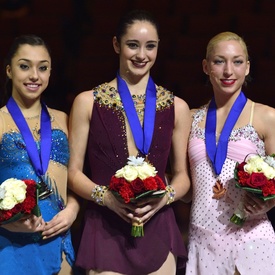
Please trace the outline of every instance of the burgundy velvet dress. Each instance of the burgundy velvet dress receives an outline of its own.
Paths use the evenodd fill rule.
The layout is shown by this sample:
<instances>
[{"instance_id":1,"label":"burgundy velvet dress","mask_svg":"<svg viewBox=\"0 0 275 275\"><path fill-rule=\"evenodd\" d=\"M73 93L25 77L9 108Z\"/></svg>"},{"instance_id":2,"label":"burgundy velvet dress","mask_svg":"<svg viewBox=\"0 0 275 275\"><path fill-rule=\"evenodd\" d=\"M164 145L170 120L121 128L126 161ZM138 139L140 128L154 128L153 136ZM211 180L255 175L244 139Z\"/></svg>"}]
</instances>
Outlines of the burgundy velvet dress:
<instances>
[{"instance_id":1,"label":"burgundy velvet dress","mask_svg":"<svg viewBox=\"0 0 275 275\"><path fill-rule=\"evenodd\" d=\"M107 207L99 206L92 202L88 202L85 217L84 227L77 256L77 265L87 270L97 270L112 271L130 275L141 275L150 273L159 269L165 261L170 251L177 257L178 268L184 268L187 255L182 237L175 219L174 213L171 206L165 206L150 219L144 226L144 237L135 238L131 236L131 224L127 223ZM110 180L117 170L127 164L128 152L126 136L125 115L117 90L103 83L94 89L94 103L87 150L89 177L98 185L109 185ZM148 159L156 168L160 177L164 180L165 171L169 154L174 123L174 105L173 94L158 85L157 90L157 110L153 138Z\"/></svg>"}]
</instances>

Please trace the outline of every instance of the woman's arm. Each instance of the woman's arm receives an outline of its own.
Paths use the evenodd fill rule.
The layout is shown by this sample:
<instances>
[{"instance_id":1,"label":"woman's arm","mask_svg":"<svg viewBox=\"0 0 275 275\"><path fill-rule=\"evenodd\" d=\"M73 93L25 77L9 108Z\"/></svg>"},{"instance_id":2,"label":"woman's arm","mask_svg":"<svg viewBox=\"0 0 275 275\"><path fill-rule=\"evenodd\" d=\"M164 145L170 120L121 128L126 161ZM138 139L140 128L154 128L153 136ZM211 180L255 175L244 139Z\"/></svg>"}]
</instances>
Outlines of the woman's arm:
<instances>
[{"instance_id":1,"label":"woman's arm","mask_svg":"<svg viewBox=\"0 0 275 275\"><path fill-rule=\"evenodd\" d=\"M167 195L160 199L152 198L145 199L140 201L137 205L138 207L135 211L135 216L139 216L143 223L147 222L152 216L164 206L182 198L188 191L190 187L190 182L188 172L187 159L188 161L187 152L187 144L191 125L190 112L189 108L185 101L181 99L176 97L175 100L175 122L172 139L171 158L172 177L167 194Z\"/></svg>"},{"instance_id":2,"label":"woman's arm","mask_svg":"<svg viewBox=\"0 0 275 275\"><path fill-rule=\"evenodd\" d=\"M70 189L81 197L90 201L91 197L90 196L95 185L83 172L85 157L87 146L90 123L93 107L93 95L92 91L87 91L79 94L75 99L73 103L69 119L69 134L70 154L70 158L68 172L68 185Z\"/></svg>"},{"instance_id":3,"label":"woman's arm","mask_svg":"<svg viewBox=\"0 0 275 275\"><path fill-rule=\"evenodd\" d=\"M173 133L172 141L171 160L172 176L171 185L175 191L175 200L181 199L188 192L190 188L190 182L188 170L188 156L187 151L189 134L190 132L191 122L190 111L188 106L185 101L175 96L175 127Z\"/></svg>"},{"instance_id":4,"label":"woman's arm","mask_svg":"<svg viewBox=\"0 0 275 275\"><path fill-rule=\"evenodd\" d=\"M69 165L69 188L81 197L87 200L93 200L91 196L92 194L96 194L98 185L87 177L83 172L84 161L86 153L90 124L93 106L93 96L91 91L84 92L77 96L73 104L69 121L69 133L70 153L71 155ZM132 213L134 209L133 205L119 202L109 190L103 193L103 204L114 212L127 222L130 222L133 217Z\"/></svg>"},{"instance_id":5,"label":"woman's arm","mask_svg":"<svg viewBox=\"0 0 275 275\"><path fill-rule=\"evenodd\" d=\"M263 140L265 145L266 154L268 155L275 154L275 109L266 105L255 103L255 110L254 115L253 124L256 130L259 135ZM275 206L275 199L272 199L265 202L263 200L259 199L255 196L253 194L247 193L245 200L245 210L249 213L255 215L267 212Z\"/></svg>"}]
</instances>

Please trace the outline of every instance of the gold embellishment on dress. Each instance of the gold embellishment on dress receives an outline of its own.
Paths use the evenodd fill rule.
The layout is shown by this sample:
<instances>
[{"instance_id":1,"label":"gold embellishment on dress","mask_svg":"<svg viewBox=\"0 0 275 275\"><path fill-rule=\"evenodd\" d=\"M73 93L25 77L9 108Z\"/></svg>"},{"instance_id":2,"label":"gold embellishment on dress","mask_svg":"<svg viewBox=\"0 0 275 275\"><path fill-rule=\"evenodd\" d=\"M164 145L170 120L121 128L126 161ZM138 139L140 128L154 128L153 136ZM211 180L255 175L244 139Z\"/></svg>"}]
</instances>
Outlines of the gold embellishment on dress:
<instances>
[{"instance_id":1,"label":"gold embellishment on dress","mask_svg":"<svg viewBox=\"0 0 275 275\"><path fill-rule=\"evenodd\" d=\"M94 89L94 98L97 103L101 105L105 105L106 107L115 109L116 110L123 110L123 106L118 92L115 88L110 86L109 87L107 83L105 83L98 86ZM174 99L174 95L169 91L161 86L157 86L157 96L156 109L159 110L164 110L162 109L169 108L172 104L173 106ZM139 111L144 108L144 95L139 96L135 95L131 96L136 103L137 104L135 104Z\"/></svg>"},{"instance_id":2,"label":"gold embellishment on dress","mask_svg":"<svg viewBox=\"0 0 275 275\"><path fill-rule=\"evenodd\" d=\"M217 199L218 200L224 196L226 192L226 190L223 186L223 185L219 179L215 182L217 183L213 186L213 191L214 195L212 197L213 199Z\"/></svg>"}]
</instances>

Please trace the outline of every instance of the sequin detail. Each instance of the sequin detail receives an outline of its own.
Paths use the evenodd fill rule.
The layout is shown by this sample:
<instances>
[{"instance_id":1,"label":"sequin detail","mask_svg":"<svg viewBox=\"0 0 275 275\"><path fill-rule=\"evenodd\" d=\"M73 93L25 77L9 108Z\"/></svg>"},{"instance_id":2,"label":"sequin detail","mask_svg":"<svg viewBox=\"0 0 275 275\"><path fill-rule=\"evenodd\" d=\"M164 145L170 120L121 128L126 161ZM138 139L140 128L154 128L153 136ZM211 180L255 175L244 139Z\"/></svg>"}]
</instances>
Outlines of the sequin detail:
<instances>
[{"instance_id":1,"label":"sequin detail","mask_svg":"<svg viewBox=\"0 0 275 275\"><path fill-rule=\"evenodd\" d=\"M252 143L256 144L258 152L258 154L263 155L265 154L265 146L263 141L259 138L258 134L253 126L249 124L248 124L244 126L233 130L229 138L230 141L240 141L241 139L242 138L250 140ZM198 109L196 113L193 114L193 118L192 127L190 133L189 139L195 138L199 138L205 140L205 129L198 126L199 123L203 120L206 115L207 107L205 104L202 108Z\"/></svg>"},{"instance_id":2,"label":"sequin detail","mask_svg":"<svg viewBox=\"0 0 275 275\"><path fill-rule=\"evenodd\" d=\"M121 128L120 132L119 139L123 140L124 148L125 153L128 154L127 141L125 120L126 116L123 105L118 92L115 88L108 85L108 82L100 85L93 89L93 93L95 104L99 109L101 108L108 113L111 112L116 112L116 116L119 123L116 124L116 126ZM174 97L173 93L166 89L161 86L157 86L156 111L159 112L163 112L166 110L170 110L171 107L174 107ZM138 116L142 125L143 120L144 110L144 96L131 95L132 96ZM105 119L104 122L105 127L112 129L113 125L110 125L114 122L107 119ZM102 150L104 152L106 148L101 144L101 140L97 140L97 144ZM161 128L157 129L162 132ZM113 160L108 160L111 162Z\"/></svg>"},{"instance_id":3,"label":"sequin detail","mask_svg":"<svg viewBox=\"0 0 275 275\"><path fill-rule=\"evenodd\" d=\"M94 98L97 103L101 105L104 105L109 108L113 108L114 110L118 110L123 111L124 109L118 92L114 87L110 87L107 83L105 83L98 86L94 89ZM157 111L167 108L168 108L173 104L174 100L174 95L169 91L161 86L157 86L157 98L156 107ZM135 106L139 109L138 112L139 112L143 111L144 105L144 100L142 96L133 95L132 97L136 103ZM139 101L135 101L136 98Z\"/></svg>"},{"instance_id":4,"label":"sequin detail","mask_svg":"<svg viewBox=\"0 0 275 275\"><path fill-rule=\"evenodd\" d=\"M18 162L20 161L27 164L30 162L27 151L26 150L26 146L21 134L21 133L15 131L11 131L3 134L1 143L0 144L0 161L1 165L5 164L8 167L17 166ZM69 157L69 150L67 136L62 130L58 129L52 129L52 146L51 151L50 160L66 166L68 165ZM40 142L36 142L38 150L40 150Z\"/></svg>"}]
</instances>

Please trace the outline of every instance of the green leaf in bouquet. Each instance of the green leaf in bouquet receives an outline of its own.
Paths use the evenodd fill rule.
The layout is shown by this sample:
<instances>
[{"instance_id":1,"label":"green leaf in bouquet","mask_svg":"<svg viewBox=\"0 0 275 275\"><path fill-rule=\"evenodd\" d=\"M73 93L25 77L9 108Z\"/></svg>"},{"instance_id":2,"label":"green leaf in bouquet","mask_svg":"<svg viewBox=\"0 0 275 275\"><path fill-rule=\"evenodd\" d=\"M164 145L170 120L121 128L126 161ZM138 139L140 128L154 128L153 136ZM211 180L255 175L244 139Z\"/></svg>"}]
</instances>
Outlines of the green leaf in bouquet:
<instances>
[{"instance_id":1,"label":"green leaf in bouquet","mask_svg":"<svg viewBox=\"0 0 275 275\"><path fill-rule=\"evenodd\" d=\"M149 197L156 198L160 198L164 196L166 192L166 190L151 190L144 192L138 195L134 198L131 199L131 202L136 202L137 200Z\"/></svg>"},{"instance_id":2,"label":"green leaf in bouquet","mask_svg":"<svg viewBox=\"0 0 275 275\"><path fill-rule=\"evenodd\" d=\"M156 192L152 193L152 196L161 198L162 197L166 194L166 190L157 190L159 191L154 191Z\"/></svg>"},{"instance_id":3,"label":"green leaf in bouquet","mask_svg":"<svg viewBox=\"0 0 275 275\"><path fill-rule=\"evenodd\" d=\"M39 192L40 192L39 188L36 188L36 205L33 210L32 212L35 216L39 217L41 216L41 212L38 204L39 198Z\"/></svg>"},{"instance_id":4,"label":"green leaf in bouquet","mask_svg":"<svg viewBox=\"0 0 275 275\"><path fill-rule=\"evenodd\" d=\"M270 195L268 196L264 197L266 196L261 196L259 197L265 201L269 201L267 200L274 199L275 197L275 195Z\"/></svg>"},{"instance_id":5,"label":"green leaf in bouquet","mask_svg":"<svg viewBox=\"0 0 275 275\"><path fill-rule=\"evenodd\" d=\"M234 173L234 178L237 182L239 180L237 166L238 168L239 163L237 161L235 166Z\"/></svg>"},{"instance_id":6,"label":"green leaf in bouquet","mask_svg":"<svg viewBox=\"0 0 275 275\"><path fill-rule=\"evenodd\" d=\"M39 207L38 204L33 208L32 213L33 214L38 217L42 216L41 215L41 212Z\"/></svg>"},{"instance_id":7,"label":"green leaf in bouquet","mask_svg":"<svg viewBox=\"0 0 275 275\"><path fill-rule=\"evenodd\" d=\"M255 188L241 186L239 183L236 183L236 187L250 192L253 193L258 194L262 194L262 190Z\"/></svg>"},{"instance_id":8,"label":"green leaf in bouquet","mask_svg":"<svg viewBox=\"0 0 275 275\"><path fill-rule=\"evenodd\" d=\"M236 187L252 193L256 194L258 198L260 198L264 200L265 201L275 198L275 193L274 195L264 196L263 195L262 190L255 188L241 186L240 184L236 183Z\"/></svg>"},{"instance_id":9,"label":"green leaf in bouquet","mask_svg":"<svg viewBox=\"0 0 275 275\"><path fill-rule=\"evenodd\" d=\"M24 215L24 214L20 212L14 215L10 218L8 220L4 221L1 222L1 225L9 224L9 223L17 221L23 217Z\"/></svg>"}]
</instances>

